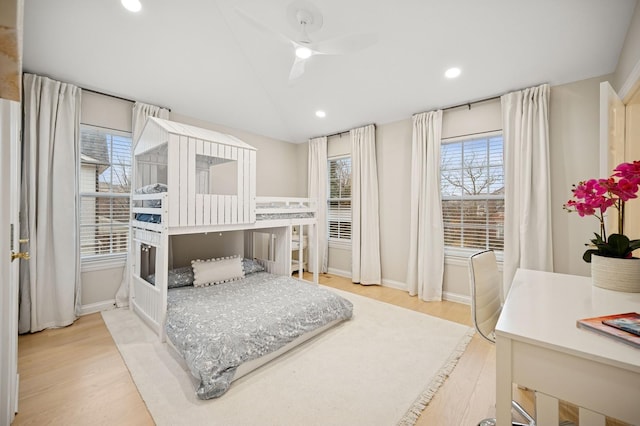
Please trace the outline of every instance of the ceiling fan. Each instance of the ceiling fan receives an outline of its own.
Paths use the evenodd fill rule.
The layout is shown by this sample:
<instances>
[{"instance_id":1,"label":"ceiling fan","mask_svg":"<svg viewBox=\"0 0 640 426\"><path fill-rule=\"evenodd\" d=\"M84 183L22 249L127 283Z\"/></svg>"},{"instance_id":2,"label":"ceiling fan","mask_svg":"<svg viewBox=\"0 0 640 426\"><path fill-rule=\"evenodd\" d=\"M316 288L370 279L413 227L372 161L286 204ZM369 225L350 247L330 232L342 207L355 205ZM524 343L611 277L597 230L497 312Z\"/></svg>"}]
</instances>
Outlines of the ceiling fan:
<instances>
[{"instance_id":1,"label":"ceiling fan","mask_svg":"<svg viewBox=\"0 0 640 426\"><path fill-rule=\"evenodd\" d=\"M376 43L377 39L377 34L354 34L321 41L312 40L309 34L317 31L323 26L323 16L316 6L306 0L296 0L287 7L286 16L289 23L300 34L295 38L291 38L267 27L239 9L235 9L239 15L257 28L272 35L289 44L293 47L294 61L289 74L289 80L297 79L304 73L306 62L315 55L342 55L362 50Z\"/></svg>"}]
</instances>

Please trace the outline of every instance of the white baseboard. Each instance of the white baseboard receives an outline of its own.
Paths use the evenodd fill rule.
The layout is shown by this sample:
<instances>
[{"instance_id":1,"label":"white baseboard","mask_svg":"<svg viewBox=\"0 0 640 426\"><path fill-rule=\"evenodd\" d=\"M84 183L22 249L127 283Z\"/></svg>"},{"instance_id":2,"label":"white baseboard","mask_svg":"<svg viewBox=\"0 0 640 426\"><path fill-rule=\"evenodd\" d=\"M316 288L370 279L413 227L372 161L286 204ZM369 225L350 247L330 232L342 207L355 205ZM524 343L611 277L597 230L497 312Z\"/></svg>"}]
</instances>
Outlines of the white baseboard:
<instances>
[{"instance_id":1,"label":"white baseboard","mask_svg":"<svg viewBox=\"0 0 640 426\"><path fill-rule=\"evenodd\" d=\"M332 275L335 275L348 278L351 278L351 272L337 269L333 268L328 268L327 274L328 273Z\"/></svg>"},{"instance_id":2,"label":"white baseboard","mask_svg":"<svg viewBox=\"0 0 640 426\"><path fill-rule=\"evenodd\" d=\"M115 307L115 299L111 299L113 300L108 300L100 302L80 306L80 315L82 316L94 313L112 309Z\"/></svg>"},{"instance_id":3,"label":"white baseboard","mask_svg":"<svg viewBox=\"0 0 640 426\"><path fill-rule=\"evenodd\" d=\"M383 286L392 288L400 290L407 291L407 288L406 283L401 282L393 280L383 278L382 280L382 284Z\"/></svg>"},{"instance_id":4,"label":"white baseboard","mask_svg":"<svg viewBox=\"0 0 640 426\"><path fill-rule=\"evenodd\" d=\"M442 296L444 301L445 300L469 305L471 304L470 296L454 293L447 292L443 292Z\"/></svg>"}]
</instances>

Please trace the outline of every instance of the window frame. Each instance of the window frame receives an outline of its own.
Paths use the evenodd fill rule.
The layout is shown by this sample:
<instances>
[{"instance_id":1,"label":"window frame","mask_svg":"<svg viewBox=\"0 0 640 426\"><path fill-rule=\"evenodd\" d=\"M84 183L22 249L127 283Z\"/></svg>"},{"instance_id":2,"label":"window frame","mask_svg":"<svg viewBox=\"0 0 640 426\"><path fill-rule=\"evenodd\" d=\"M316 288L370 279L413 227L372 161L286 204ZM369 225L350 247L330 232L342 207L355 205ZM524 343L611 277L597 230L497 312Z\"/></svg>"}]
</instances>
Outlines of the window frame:
<instances>
[{"instance_id":1,"label":"window frame","mask_svg":"<svg viewBox=\"0 0 640 426\"><path fill-rule=\"evenodd\" d=\"M78 190L79 210L79 218L77 226L78 235L81 236L83 227L97 226L94 224L86 224L82 223L82 203L83 199L92 198L129 198L129 211L125 214L128 219L126 224L127 228L126 235L126 248L124 252L115 253L93 254L83 254L80 249L80 254L81 272L95 271L119 267L123 267L126 263L129 252L130 244L131 197L131 186L128 192L119 193L117 192L93 192L81 191L82 179L82 168L83 164L82 155L82 129L87 128L99 130L111 136L123 137L130 139L129 152L129 157L130 179L132 178L133 170L133 137L132 132L86 123L80 123L80 137L78 161L79 186ZM110 167L114 164L110 162Z\"/></svg>"},{"instance_id":2,"label":"window frame","mask_svg":"<svg viewBox=\"0 0 640 426\"><path fill-rule=\"evenodd\" d=\"M496 136L501 136L503 141L502 148L503 157L502 166L503 173L502 177L504 183L504 134L503 130L492 130L494 131L483 132L441 139L441 145L470 141L478 139L489 139ZM445 257L451 259L454 264L459 260L467 259L472 255L480 250L484 250L487 248L478 248L450 246L444 245ZM464 200L504 200L505 198L504 194L500 196L498 195L487 194L485 195L473 195L465 197ZM493 249L499 264L503 263L503 250L499 250ZM451 200L462 199L462 197L458 198L454 196L444 196L441 194L440 198L441 202L447 200ZM440 170L440 179L442 179L442 167ZM439 188L442 189L442 183Z\"/></svg>"},{"instance_id":3,"label":"window frame","mask_svg":"<svg viewBox=\"0 0 640 426\"><path fill-rule=\"evenodd\" d=\"M351 193L348 198L344 197L338 198L330 198L331 178L330 173L332 160L334 162L338 160L349 159L351 179L352 179L352 158L351 154L342 154L327 158L327 201L326 199L327 207L327 219L326 223L327 229L327 240L330 248L347 249L351 249L352 244L351 231L349 234L349 239L332 237L330 235L330 224L329 203L333 201L349 201L350 205L349 209L351 228L352 229L353 224L352 203L352 198Z\"/></svg>"}]
</instances>

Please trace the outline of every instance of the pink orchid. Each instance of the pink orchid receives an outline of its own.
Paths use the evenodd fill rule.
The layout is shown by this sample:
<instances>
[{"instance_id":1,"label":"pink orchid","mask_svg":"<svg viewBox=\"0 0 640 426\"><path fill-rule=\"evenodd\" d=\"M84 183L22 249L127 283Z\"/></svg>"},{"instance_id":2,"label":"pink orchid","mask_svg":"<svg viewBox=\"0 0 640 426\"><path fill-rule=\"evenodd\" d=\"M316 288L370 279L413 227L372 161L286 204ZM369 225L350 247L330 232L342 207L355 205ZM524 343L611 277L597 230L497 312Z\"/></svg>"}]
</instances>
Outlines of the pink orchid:
<instances>
[{"instance_id":1,"label":"pink orchid","mask_svg":"<svg viewBox=\"0 0 640 426\"><path fill-rule=\"evenodd\" d=\"M570 212L575 211L582 217L587 216L596 216L600 222L602 239L606 238L604 226L604 215L609 207L615 207L618 211L618 233L623 234L624 218L624 203L632 199L637 198L640 187L640 161L634 161L630 163L623 163L614 168L614 173L608 179L591 179L579 182L572 190L573 199L568 201L563 207Z\"/></svg>"},{"instance_id":2,"label":"pink orchid","mask_svg":"<svg viewBox=\"0 0 640 426\"><path fill-rule=\"evenodd\" d=\"M634 161L631 163L623 163L617 166L614 170L616 173L612 176L623 178L628 180L633 181L637 184L640 184L640 161Z\"/></svg>"}]
</instances>

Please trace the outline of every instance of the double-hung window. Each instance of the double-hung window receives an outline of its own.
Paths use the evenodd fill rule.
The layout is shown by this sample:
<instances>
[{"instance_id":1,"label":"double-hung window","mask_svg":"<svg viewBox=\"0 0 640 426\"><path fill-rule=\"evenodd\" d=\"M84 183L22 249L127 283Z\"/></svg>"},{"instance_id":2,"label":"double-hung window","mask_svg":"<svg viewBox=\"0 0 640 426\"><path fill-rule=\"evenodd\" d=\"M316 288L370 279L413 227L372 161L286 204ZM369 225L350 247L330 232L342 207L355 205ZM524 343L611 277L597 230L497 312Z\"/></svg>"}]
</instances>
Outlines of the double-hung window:
<instances>
[{"instance_id":1,"label":"double-hung window","mask_svg":"<svg viewBox=\"0 0 640 426\"><path fill-rule=\"evenodd\" d=\"M441 188L445 246L448 251L470 249L491 249L502 252L504 244L504 187L503 142L502 134L494 132L471 137L443 140L441 148Z\"/></svg>"},{"instance_id":2,"label":"double-hung window","mask_svg":"<svg viewBox=\"0 0 640 426\"><path fill-rule=\"evenodd\" d=\"M328 162L329 187L327 205L328 235L330 243L334 245L349 245L351 242L351 225L352 221L351 208L351 157L330 158Z\"/></svg>"},{"instance_id":3,"label":"double-hung window","mask_svg":"<svg viewBox=\"0 0 640 426\"><path fill-rule=\"evenodd\" d=\"M80 224L81 256L83 263L103 263L124 258L127 252L128 242L128 231L130 212L131 154L131 133L85 125L81 125L80 192Z\"/></svg>"}]
</instances>

